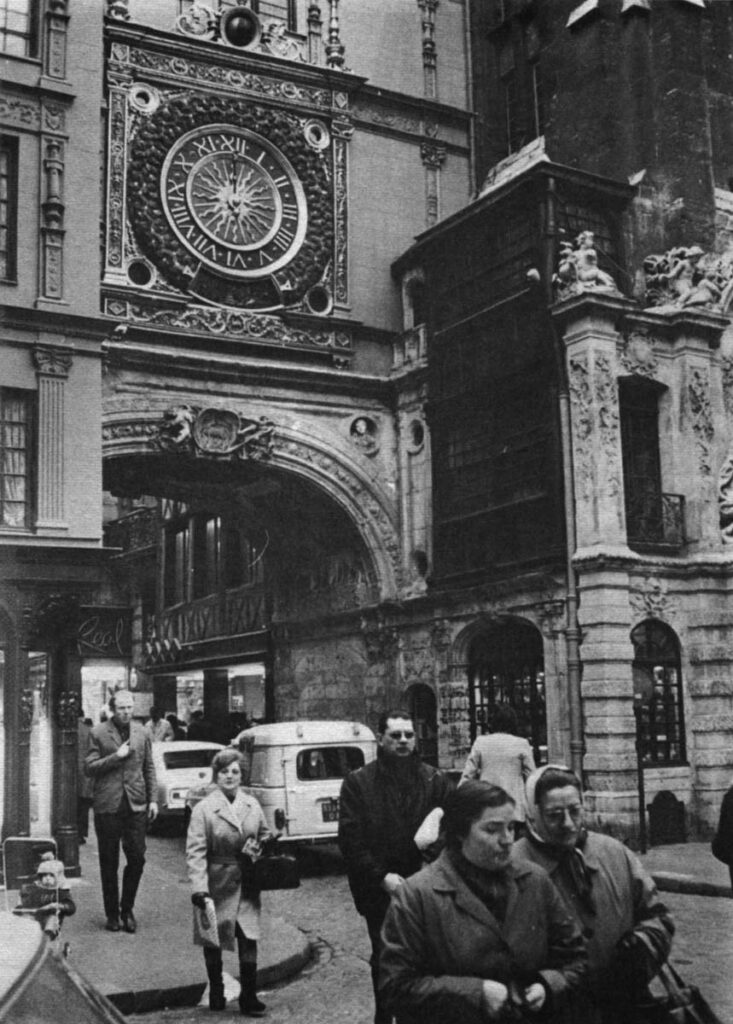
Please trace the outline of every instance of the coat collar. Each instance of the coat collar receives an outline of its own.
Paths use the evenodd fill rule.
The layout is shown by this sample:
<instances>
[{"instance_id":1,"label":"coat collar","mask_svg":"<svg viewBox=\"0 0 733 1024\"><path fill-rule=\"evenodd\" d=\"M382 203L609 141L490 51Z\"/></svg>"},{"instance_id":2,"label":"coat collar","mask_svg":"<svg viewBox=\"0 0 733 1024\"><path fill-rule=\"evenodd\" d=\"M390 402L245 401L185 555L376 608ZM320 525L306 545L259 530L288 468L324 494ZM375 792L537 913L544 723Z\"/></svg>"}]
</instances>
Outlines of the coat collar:
<instances>
[{"instance_id":1,"label":"coat collar","mask_svg":"<svg viewBox=\"0 0 733 1024\"><path fill-rule=\"evenodd\" d=\"M212 792L212 801L214 805L213 809L215 813L225 820L238 830L241 830L241 820L247 808L247 802L243 794L239 791L235 796L234 801L230 802L217 785Z\"/></svg>"},{"instance_id":2,"label":"coat collar","mask_svg":"<svg viewBox=\"0 0 733 1024\"><path fill-rule=\"evenodd\" d=\"M434 891L454 894L456 905L493 931L499 937L503 936L503 926L480 899L470 890L457 871L444 850L432 866L434 875L433 886ZM509 920L513 913L520 893L524 887L525 880L532 870L529 865L520 861L510 863L508 871L508 900L505 920Z\"/></svg>"},{"instance_id":3,"label":"coat collar","mask_svg":"<svg viewBox=\"0 0 733 1024\"><path fill-rule=\"evenodd\" d=\"M557 870L559 863L559 857L553 856L551 848L546 844L533 843L531 839L527 838L524 840L531 851L532 860L546 871L550 875ZM581 850L587 867L590 871L597 872L600 868L599 856L592 838L592 833L588 832L585 844ZM521 865L521 860L518 858L512 862L517 866Z\"/></svg>"}]
</instances>

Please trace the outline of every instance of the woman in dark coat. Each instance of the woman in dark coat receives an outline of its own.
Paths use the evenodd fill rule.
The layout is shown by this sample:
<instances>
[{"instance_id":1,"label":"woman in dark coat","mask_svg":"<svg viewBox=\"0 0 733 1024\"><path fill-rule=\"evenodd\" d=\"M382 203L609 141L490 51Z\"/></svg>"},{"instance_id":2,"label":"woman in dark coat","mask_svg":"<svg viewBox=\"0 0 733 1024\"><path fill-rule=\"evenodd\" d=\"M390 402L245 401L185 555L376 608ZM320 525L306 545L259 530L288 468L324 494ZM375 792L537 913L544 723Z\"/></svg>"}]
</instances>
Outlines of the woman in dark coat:
<instances>
[{"instance_id":1,"label":"woman in dark coat","mask_svg":"<svg viewBox=\"0 0 733 1024\"><path fill-rule=\"evenodd\" d=\"M236 938L240 964L241 993L239 1001L241 1013L260 1018L266 1009L256 996L257 942L260 936L260 893L242 894L240 860L243 854L255 858L259 855L262 842L271 836L258 800L241 792L241 757L236 749L228 748L218 752L212 762L212 775L217 787L193 808L187 836L186 853L189 878L192 888L192 902L196 907L205 908L207 897L214 901L220 948L203 946L209 985L209 1005L212 1010L224 1010L226 1005L222 971L222 949L234 950ZM194 942L202 944L195 933Z\"/></svg>"},{"instance_id":2,"label":"woman in dark coat","mask_svg":"<svg viewBox=\"0 0 733 1024\"><path fill-rule=\"evenodd\" d=\"M586 968L586 955L582 937L545 872L528 863L512 862L515 804L505 791L484 781L467 781L447 799L444 818L446 848L436 862L409 878L395 893L382 931L383 951L380 963L380 991L400 1022L427 1024L478 1024L507 1017L513 1010L520 1020L539 1015L544 1022L553 1021L560 1012L567 994L578 986Z\"/></svg>"}]
</instances>

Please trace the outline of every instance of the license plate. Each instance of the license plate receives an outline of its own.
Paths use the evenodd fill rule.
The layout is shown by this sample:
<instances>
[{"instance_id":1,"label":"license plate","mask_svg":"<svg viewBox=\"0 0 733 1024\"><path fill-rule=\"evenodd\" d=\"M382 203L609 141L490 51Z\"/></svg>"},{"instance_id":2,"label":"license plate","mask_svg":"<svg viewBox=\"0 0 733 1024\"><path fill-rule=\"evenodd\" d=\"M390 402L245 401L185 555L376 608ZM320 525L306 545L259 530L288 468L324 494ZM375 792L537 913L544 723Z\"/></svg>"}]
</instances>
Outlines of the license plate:
<instances>
[{"instance_id":1,"label":"license plate","mask_svg":"<svg viewBox=\"0 0 733 1024\"><path fill-rule=\"evenodd\" d=\"M321 803L322 820L325 822L337 822L339 815L339 799L329 799Z\"/></svg>"}]
</instances>

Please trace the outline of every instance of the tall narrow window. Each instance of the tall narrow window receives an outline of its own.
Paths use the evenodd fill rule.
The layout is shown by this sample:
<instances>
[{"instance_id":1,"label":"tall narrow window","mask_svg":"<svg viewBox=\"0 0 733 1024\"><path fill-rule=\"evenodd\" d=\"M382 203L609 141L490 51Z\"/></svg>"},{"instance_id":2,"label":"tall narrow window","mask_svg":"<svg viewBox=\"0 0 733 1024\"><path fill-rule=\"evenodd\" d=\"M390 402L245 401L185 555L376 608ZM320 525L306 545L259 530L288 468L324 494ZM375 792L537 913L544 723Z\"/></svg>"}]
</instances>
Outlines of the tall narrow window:
<instances>
[{"instance_id":1,"label":"tall narrow window","mask_svg":"<svg viewBox=\"0 0 733 1024\"><path fill-rule=\"evenodd\" d=\"M0 389L0 528L27 529L30 525L30 498L31 408L32 396L28 392Z\"/></svg>"},{"instance_id":2,"label":"tall narrow window","mask_svg":"<svg viewBox=\"0 0 733 1024\"><path fill-rule=\"evenodd\" d=\"M21 57L35 57L37 52L37 2L33 0L0 0L0 39L2 46L2 50L5 54Z\"/></svg>"},{"instance_id":3,"label":"tall narrow window","mask_svg":"<svg viewBox=\"0 0 733 1024\"><path fill-rule=\"evenodd\" d=\"M633 674L635 691L641 697L642 707L640 718L640 744L644 763L658 765L680 764L686 761L686 751L679 642L673 631L663 623L649 618L632 630L631 637L634 648Z\"/></svg>"},{"instance_id":4,"label":"tall narrow window","mask_svg":"<svg viewBox=\"0 0 733 1024\"><path fill-rule=\"evenodd\" d=\"M17 139L8 137L0 137L0 280L13 281L17 280L17 204L18 180Z\"/></svg>"}]
</instances>

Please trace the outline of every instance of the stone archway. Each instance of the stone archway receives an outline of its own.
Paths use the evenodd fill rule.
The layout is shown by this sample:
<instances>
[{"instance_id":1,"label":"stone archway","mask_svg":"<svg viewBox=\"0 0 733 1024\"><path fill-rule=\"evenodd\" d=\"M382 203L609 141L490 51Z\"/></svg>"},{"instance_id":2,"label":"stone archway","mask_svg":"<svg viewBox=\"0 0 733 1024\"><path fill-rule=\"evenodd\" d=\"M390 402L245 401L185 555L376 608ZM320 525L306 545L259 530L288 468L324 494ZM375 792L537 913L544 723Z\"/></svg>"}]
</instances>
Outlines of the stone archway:
<instances>
[{"instance_id":1,"label":"stone archway","mask_svg":"<svg viewBox=\"0 0 733 1024\"><path fill-rule=\"evenodd\" d=\"M356 459L340 451L340 439L325 432L295 427L292 416L263 405L240 413L237 403L203 409L193 403L171 406L170 399L138 393L134 398L114 396L106 403L103 428L103 456L106 463L140 456L159 457L167 455L194 460L206 459L221 465L255 463L259 466L284 471L308 482L324 492L339 506L358 531L371 558L380 600L394 598L403 582L396 505L374 473L359 465Z\"/></svg>"}]
</instances>

